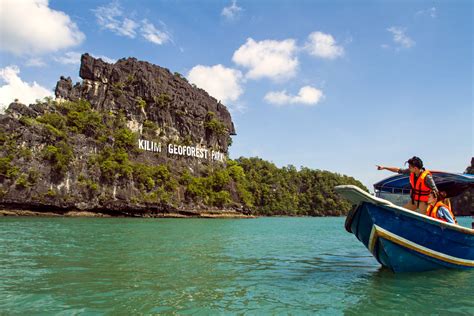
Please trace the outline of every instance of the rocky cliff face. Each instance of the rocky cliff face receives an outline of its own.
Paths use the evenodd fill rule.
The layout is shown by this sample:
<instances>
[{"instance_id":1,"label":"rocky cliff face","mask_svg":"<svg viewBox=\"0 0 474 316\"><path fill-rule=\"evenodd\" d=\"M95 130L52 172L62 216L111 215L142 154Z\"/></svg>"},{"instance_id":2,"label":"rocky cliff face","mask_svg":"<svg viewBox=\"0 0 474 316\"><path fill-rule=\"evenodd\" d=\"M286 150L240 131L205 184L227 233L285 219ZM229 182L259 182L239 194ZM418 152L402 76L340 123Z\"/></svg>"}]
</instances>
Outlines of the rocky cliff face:
<instances>
[{"instance_id":1,"label":"rocky cliff face","mask_svg":"<svg viewBox=\"0 0 474 316\"><path fill-rule=\"evenodd\" d=\"M202 90L189 84L181 75L155 65L132 58L122 59L113 64L109 64L85 54L81 58L80 76L83 81L74 85L70 78L61 77L56 87L56 101L48 100L27 106L16 102L11 104L4 115L0 115L0 206L4 208L64 212L74 210L83 210L115 214L140 215L161 214L169 212L194 215L214 210L218 213L224 208L241 210L241 203L230 178L213 188L219 192L229 192L204 200L199 198L198 185L193 190L193 182L227 167L222 156L227 153L230 137L235 131L230 115L225 106ZM220 153L219 159L214 159L214 153Z\"/></svg>"},{"instance_id":2,"label":"rocky cliff face","mask_svg":"<svg viewBox=\"0 0 474 316\"><path fill-rule=\"evenodd\" d=\"M108 64L85 53L81 58L80 76L84 82L73 85L71 79L62 77L57 84L55 93L57 98L74 101L80 99L88 100L94 109L102 111L124 112L133 131L142 132L144 122L148 120L155 123L159 126L157 132L162 134L164 140L179 140L189 139L193 143L204 145L208 147L217 147L227 153L228 135L235 135L235 129L229 113L226 107L203 90L189 84L186 79L177 73L173 74L167 69L142 61L138 61L134 58L121 59L114 64ZM225 132L218 133L214 130L205 127L206 120L210 120L209 115L213 115L225 128Z\"/></svg>"}]
</instances>

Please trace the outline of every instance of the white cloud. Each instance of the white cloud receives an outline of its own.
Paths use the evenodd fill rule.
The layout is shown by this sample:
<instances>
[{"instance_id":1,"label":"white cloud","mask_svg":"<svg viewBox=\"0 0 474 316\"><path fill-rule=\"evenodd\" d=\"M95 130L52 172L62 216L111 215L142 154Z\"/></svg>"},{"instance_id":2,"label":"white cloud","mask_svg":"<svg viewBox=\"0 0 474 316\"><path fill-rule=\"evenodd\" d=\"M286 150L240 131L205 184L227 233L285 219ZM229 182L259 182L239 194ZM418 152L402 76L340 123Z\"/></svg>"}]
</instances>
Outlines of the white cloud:
<instances>
[{"instance_id":1,"label":"white cloud","mask_svg":"<svg viewBox=\"0 0 474 316\"><path fill-rule=\"evenodd\" d=\"M270 40L265 40L257 42L250 37L245 44L241 46L238 50L234 52L232 60L239 65L250 69L245 77L252 79L257 79L267 77L276 80L288 79L295 76L299 62L296 56L297 47L294 39L287 39L282 41Z\"/></svg>"},{"instance_id":2,"label":"white cloud","mask_svg":"<svg viewBox=\"0 0 474 316\"><path fill-rule=\"evenodd\" d=\"M123 35L131 37L135 37L135 30L138 26L138 24L134 21L128 18L126 18L122 21L122 25L121 26L117 31Z\"/></svg>"},{"instance_id":3,"label":"white cloud","mask_svg":"<svg viewBox=\"0 0 474 316\"><path fill-rule=\"evenodd\" d=\"M221 15L230 20L237 18L242 9L241 7L237 6L236 1L237 0L233 0L231 5L227 7L224 7L221 13Z\"/></svg>"},{"instance_id":4,"label":"white cloud","mask_svg":"<svg viewBox=\"0 0 474 316\"><path fill-rule=\"evenodd\" d=\"M92 55L93 57L102 59L103 61L107 63L113 64L118 60L116 59L110 58L106 56L102 55Z\"/></svg>"},{"instance_id":5,"label":"white cloud","mask_svg":"<svg viewBox=\"0 0 474 316\"><path fill-rule=\"evenodd\" d=\"M34 103L36 99L42 99L47 96L52 96L52 91L45 88L34 82L31 84L23 81L19 76L20 71L18 67L14 65L0 69L0 80L7 84L0 86L0 111L1 111L17 98L21 103L29 104Z\"/></svg>"},{"instance_id":6,"label":"white cloud","mask_svg":"<svg viewBox=\"0 0 474 316\"><path fill-rule=\"evenodd\" d=\"M146 19L138 22L126 16L120 6L117 2L113 2L105 6L99 7L93 11L97 19L98 24L102 27L111 31L120 36L123 36L131 38L136 38L138 32L148 41L157 45L161 45L171 40L171 36L167 31L158 29L158 28ZM165 27L164 23L161 24Z\"/></svg>"},{"instance_id":7,"label":"white cloud","mask_svg":"<svg viewBox=\"0 0 474 316\"><path fill-rule=\"evenodd\" d=\"M298 95L289 95L285 90L281 91L275 91L267 93L264 98L267 102L273 104L281 106L283 105L296 104L308 105L309 106L315 105L321 101L324 96L322 91L313 87L309 86L303 86L299 91Z\"/></svg>"},{"instance_id":8,"label":"white cloud","mask_svg":"<svg viewBox=\"0 0 474 316\"><path fill-rule=\"evenodd\" d=\"M37 57L33 57L33 58L28 59L25 64L26 66L35 67L42 67L46 66L46 64L41 58Z\"/></svg>"},{"instance_id":9,"label":"white cloud","mask_svg":"<svg viewBox=\"0 0 474 316\"><path fill-rule=\"evenodd\" d=\"M161 45L169 41L170 39L170 35L165 31L158 30L152 23L149 23L146 19L142 21L142 29L141 27L142 35L143 37L154 44Z\"/></svg>"},{"instance_id":10,"label":"white cloud","mask_svg":"<svg viewBox=\"0 0 474 316\"><path fill-rule=\"evenodd\" d=\"M246 113L248 109L247 103L240 100L235 102L234 102L230 105L226 105L229 110L230 113L233 114L239 113L240 114ZM238 130L238 126L236 124L235 128Z\"/></svg>"},{"instance_id":11,"label":"white cloud","mask_svg":"<svg viewBox=\"0 0 474 316\"><path fill-rule=\"evenodd\" d=\"M77 52L75 52L69 51L71 52L66 52L64 55L56 57L54 57L54 60L62 64L66 64L66 65L70 64L75 65L80 64L81 57L81 53Z\"/></svg>"},{"instance_id":12,"label":"white cloud","mask_svg":"<svg viewBox=\"0 0 474 316\"><path fill-rule=\"evenodd\" d=\"M429 16L434 19L435 18L437 17L437 11L436 7L431 7L431 8L423 10L416 12L416 16Z\"/></svg>"},{"instance_id":13,"label":"white cloud","mask_svg":"<svg viewBox=\"0 0 474 316\"><path fill-rule=\"evenodd\" d=\"M122 9L117 2L113 2L108 5L99 7L93 11L97 19L98 24L102 27L111 31L121 36L125 36L131 38L136 38L136 29L140 26L135 21L124 16Z\"/></svg>"},{"instance_id":14,"label":"white cloud","mask_svg":"<svg viewBox=\"0 0 474 316\"><path fill-rule=\"evenodd\" d=\"M406 29L398 27L393 27L393 26L389 28L386 30L393 34L393 40L399 47L406 48L410 48L414 46L416 44L414 40L413 40L405 34Z\"/></svg>"},{"instance_id":15,"label":"white cloud","mask_svg":"<svg viewBox=\"0 0 474 316\"><path fill-rule=\"evenodd\" d=\"M322 58L333 59L343 56L344 52L344 47L336 45L336 42L332 35L319 32L312 32L308 37L308 41L306 42L305 49L312 55L316 57Z\"/></svg>"},{"instance_id":16,"label":"white cloud","mask_svg":"<svg viewBox=\"0 0 474 316\"><path fill-rule=\"evenodd\" d=\"M197 65L190 70L187 77L190 82L205 90L212 96L223 103L231 101L236 101L243 92L241 84L242 75L240 71L222 66L219 64L214 66L209 66Z\"/></svg>"},{"instance_id":17,"label":"white cloud","mask_svg":"<svg viewBox=\"0 0 474 316\"><path fill-rule=\"evenodd\" d=\"M79 52L70 51L65 53L61 56L59 56L53 57L54 60L62 64L69 65L79 65L81 61L81 55L83 55ZM94 57L102 59L104 62L111 63L115 63L117 59L113 59L103 55L97 55L90 53L89 54Z\"/></svg>"},{"instance_id":18,"label":"white cloud","mask_svg":"<svg viewBox=\"0 0 474 316\"><path fill-rule=\"evenodd\" d=\"M68 15L63 12L54 10L49 8L47 0L2 0L0 7L0 32L1 44L0 49L18 55L31 55L57 51L66 48L80 44L85 39L85 35L79 30L76 24L72 21Z\"/></svg>"}]
</instances>

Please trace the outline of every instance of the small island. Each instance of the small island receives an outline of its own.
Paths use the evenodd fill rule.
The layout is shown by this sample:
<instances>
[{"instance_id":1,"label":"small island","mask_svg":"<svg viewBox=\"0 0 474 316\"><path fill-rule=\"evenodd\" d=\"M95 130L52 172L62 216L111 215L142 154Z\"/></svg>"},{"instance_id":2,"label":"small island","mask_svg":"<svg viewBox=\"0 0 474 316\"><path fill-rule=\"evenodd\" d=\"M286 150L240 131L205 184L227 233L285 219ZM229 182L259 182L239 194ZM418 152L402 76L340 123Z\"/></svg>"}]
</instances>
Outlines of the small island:
<instances>
[{"instance_id":1,"label":"small island","mask_svg":"<svg viewBox=\"0 0 474 316\"><path fill-rule=\"evenodd\" d=\"M47 99L28 106L14 101L0 118L0 213L4 215L128 216L139 217L249 217L261 215L312 216L344 216L352 206L336 195L332 187L341 184L354 184L367 190L360 182L351 177L330 172L290 166L279 168L273 163L257 158L228 159L228 150L236 131L227 107L203 90L189 84L184 77L167 69L133 58L121 59L112 65L85 53L81 58L80 75L82 82L73 84L70 78L60 77L55 90L56 99Z\"/></svg>"}]
</instances>

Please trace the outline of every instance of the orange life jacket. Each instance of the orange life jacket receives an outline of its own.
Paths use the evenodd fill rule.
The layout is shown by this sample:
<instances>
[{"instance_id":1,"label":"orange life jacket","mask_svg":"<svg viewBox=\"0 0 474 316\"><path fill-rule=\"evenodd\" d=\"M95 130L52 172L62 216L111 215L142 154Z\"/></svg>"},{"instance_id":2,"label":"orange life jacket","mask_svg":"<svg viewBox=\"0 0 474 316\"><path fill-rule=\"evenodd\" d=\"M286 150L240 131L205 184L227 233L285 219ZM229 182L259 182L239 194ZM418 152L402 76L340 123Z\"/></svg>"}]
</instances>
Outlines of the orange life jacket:
<instances>
[{"instance_id":1,"label":"orange life jacket","mask_svg":"<svg viewBox=\"0 0 474 316\"><path fill-rule=\"evenodd\" d=\"M431 175L430 171L428 170L424 170L419 176L417 179L416 184L414 180L415 176L416 175L412 172L410 175L411 194L412 202L419 201L426 202L428 201L428 197L431 191L431 190L425 183L425 179L427 175Z\"/></svg>"},{"instance_id":2,"label":"orange life jacket","mask_svg":"<svg viewBox=\"0 0 474 316\"><path fill-rule=\"evenodd\" d=\"M445 204L442 201L438 201L434 206L430 205L429 204L426 213L426 215L434 218L437 219L447 222L448 221L443 218L439 218L438 215L437 210L438 212L439 207L443 207L447 209L457 225L457 221L449 206Z\"/></svg>"}]
</instances>

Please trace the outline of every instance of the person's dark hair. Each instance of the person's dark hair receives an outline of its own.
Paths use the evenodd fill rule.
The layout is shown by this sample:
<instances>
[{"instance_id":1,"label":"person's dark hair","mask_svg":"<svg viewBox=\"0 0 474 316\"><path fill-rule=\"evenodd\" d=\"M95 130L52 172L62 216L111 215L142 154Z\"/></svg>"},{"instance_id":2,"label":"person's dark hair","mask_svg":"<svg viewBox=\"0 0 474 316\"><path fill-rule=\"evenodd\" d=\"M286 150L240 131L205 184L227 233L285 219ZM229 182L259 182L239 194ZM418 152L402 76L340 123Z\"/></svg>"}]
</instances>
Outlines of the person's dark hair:
<instances>
[{"instance_id":1,"label":"person's dark hair","mask_svg":"<svg viewBox=\"0 0 474 316\"><path fill-rule=\"evenodd\" d=\"M414 167L418 167L420 169L424 168L423 167L423 163L421 159L419 157L413 156L413 157L409 159L406 163Z\"/></svg>"},{"instance_id":2,"label":"person's dark hair","mask_svg":"<svg viewBox=\"0 0 474 316\"><path fill-rule=\"evenodd\" d=\"M447 197L447 193L444 191L439 191L436 193L435 191L431 191L430 194L431 195L435 198L437 202L442 201L444 201Z\"/></svg>"},{"instance_id":3,"label":"person's dark hair","mask_svg":"<svg viewBox=\"0 0 474 316\"><path fill-rule=\"evenodd\" d=\"M437 201L444 201L446 199L447 195L448 194L444 191L439 191L437 197Z\"/></svg>"}]
</instances>

